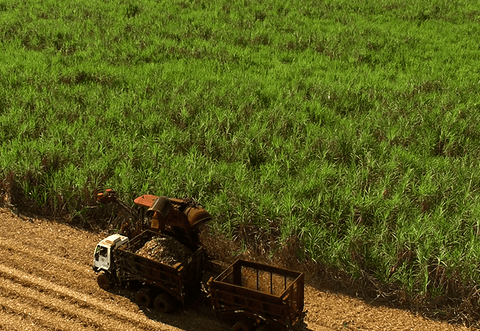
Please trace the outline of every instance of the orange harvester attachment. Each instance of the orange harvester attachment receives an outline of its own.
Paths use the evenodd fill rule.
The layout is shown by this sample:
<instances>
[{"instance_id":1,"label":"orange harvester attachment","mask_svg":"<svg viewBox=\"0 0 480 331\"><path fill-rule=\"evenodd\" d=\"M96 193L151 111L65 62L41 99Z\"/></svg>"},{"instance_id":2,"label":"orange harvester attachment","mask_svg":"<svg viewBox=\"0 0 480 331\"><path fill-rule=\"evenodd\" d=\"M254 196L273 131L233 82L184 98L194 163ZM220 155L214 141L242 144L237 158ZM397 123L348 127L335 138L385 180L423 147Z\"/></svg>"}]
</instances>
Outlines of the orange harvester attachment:
<instances>
[{"instance_id":1,"label":"orange harvester attachment","mask_svg":"<svg viewBox=\"0 0 480 331\"><path fill-rule=\"evenodd\" d=\"M97 202L105 204L114 202L120 205L130 213L134 219L138 219L137 224L145 224L145 221L149 222L147 228L153 231L162 232L171 235L181 242L188 246L193 247L199 243L198 236L198 228L205 222L211 220L212 216L193 199L188 199L170 198L163 196L143 195L135 199L134 202L139 208L135 209L130 207L118 198L116 193L113 189L108 189L103 193L97 194ZM148 208L145 214L144 208Z\"/></svg>"},{"instance_id":2,"label":"orange harvester attachment","mask_svg":"<svg viewBox=\"0 0 480 331\"><path fill-rule=\"evenodd\" d=\"M143 195L133 200L137 206L148 208L146 215L150 220L150 229L154 231L167 232L173 232L180 241L185 242L190 245L197 245L198 239L196 229L199 225L211 219L211 215L204 209L199 206L194 200L188 199L168 198L164 196Z\"/></svg>"}]
</instances>

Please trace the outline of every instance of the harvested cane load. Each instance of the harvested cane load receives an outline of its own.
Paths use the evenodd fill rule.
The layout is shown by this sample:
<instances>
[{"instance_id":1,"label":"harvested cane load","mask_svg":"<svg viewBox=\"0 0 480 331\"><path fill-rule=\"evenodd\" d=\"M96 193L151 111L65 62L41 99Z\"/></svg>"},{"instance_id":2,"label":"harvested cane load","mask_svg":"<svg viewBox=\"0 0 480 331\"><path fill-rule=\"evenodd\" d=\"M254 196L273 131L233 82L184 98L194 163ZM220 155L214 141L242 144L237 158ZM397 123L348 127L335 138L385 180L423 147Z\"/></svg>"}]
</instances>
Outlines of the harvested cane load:
<instances>
[{"instance_id":1,"label":"harvested cane load","mask_svg":"<svg viewBox=\"0 0 480 331\"><path fill-rule=\"evenodd\" d=\"M193 254L190 250L182 244L176 240L170 237L153 237L150 241L146 242L145 245L136 252L140 256L160 262L172 266L179 262L183 264L187 264L188 258Z\"/></svg>"}]
</instances>

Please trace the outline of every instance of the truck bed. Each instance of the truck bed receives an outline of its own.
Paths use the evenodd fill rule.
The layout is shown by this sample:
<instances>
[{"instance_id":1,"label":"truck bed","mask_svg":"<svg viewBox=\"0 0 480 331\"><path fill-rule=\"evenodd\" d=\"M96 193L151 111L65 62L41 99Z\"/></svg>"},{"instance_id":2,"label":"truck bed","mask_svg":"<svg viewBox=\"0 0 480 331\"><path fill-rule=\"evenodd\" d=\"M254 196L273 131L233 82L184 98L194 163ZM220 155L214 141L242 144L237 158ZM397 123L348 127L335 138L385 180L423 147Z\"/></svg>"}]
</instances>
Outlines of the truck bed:
<instances>
[{"instance_id":1,"label":"truck bed","mask_svg":"<svg viewBox=\"0 0 480 331\"><path fill-rule=\"evenodd\" d=\"M289 329L304 317L304 277L302 273L272 266L239 259L210 282L211 303L215 311L222 314L241 314L253 319L259 319L282 329Z\"/></svg>"},{"instance_id":2,"label":"truck bed","mask_svg":"<svg viewBox=\"0 0 480 331\"><path fill-rule=\"evenodd\" d=\"M185 298L186 292L193 290L197 285L203 274L204 264L204 250L201 246L195 251L185 264L179 263L172 266L167 264L138 255L136 251L155 236L161 237L164 235L148 230L143 232L126 244L117 249L115 255L115 263L117 264L118 276L121 282L136 281L160 288L167 292L183 304Z\"/></svg>"}]
</instances>

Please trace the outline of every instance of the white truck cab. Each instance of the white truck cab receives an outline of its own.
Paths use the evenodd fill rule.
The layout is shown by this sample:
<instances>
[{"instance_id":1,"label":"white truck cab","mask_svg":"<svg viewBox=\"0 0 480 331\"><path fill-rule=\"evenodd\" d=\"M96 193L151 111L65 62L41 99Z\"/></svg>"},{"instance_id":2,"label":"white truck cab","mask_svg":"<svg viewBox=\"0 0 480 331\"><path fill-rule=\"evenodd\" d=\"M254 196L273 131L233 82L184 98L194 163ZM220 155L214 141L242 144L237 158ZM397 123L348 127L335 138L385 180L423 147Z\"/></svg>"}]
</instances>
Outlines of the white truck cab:
<instances>
[{"instance_id":1,"label":"white truck cab","mask_svg":"<svg viewBox=\"0 0 480 331\"><path fill-rule=\"evenodd\" d=\"M117 234L113 234L99 242L96 247L94 254L93 266L93 270L96 272L103 270L108 272L112 264L111 259L112 249L121 246L129 241L128 237Z\"/></svg>"}]
</instances>

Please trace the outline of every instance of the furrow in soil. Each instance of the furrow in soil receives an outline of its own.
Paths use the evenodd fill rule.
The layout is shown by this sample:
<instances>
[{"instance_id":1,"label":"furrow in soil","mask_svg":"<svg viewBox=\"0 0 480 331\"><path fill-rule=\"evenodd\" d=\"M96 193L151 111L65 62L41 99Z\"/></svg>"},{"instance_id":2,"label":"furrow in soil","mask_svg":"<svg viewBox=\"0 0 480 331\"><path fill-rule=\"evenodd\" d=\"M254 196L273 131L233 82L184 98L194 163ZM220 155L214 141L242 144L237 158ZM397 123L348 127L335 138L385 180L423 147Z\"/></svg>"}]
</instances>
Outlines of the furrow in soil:
<instances>
[{"instance_id":1,"label":"furrow in soil","mask_svg":"<svg viewBox=\"0 0 480 331\"><path fill-rule=\"evenodd\" d=\"M16 269L13 269L0 264L0 275L3 279L0 286L11 291L16 291L18 297L27 297L31 299L35 299L46 305L51 304L58 310L63 312L71 317L86 321L91 325L100 326L105 329L113 329L118 330L118 325L123 325L122 329L127 330L145 330L154 328L161 330L164 325L149 319L143 315L127 311L116 305L110 304L83 293L78 292L69 288L52 283L35 276ZM14 300L17 302L18 298Z\"/></svg>"}]
</instances>

